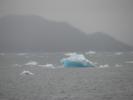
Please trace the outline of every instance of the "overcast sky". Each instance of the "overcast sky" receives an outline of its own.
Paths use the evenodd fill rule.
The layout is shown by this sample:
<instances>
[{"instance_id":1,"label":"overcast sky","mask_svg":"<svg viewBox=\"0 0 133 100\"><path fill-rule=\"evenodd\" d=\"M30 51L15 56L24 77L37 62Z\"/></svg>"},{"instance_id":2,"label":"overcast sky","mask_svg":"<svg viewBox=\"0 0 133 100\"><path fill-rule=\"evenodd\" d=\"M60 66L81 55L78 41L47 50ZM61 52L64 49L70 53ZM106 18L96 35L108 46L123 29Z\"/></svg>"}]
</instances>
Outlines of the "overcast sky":
<instances>
[{"instance_id":1,"label":"overcast sky","mask_svg":"<svg viewBox=\"0 0 133 100\"><path fill-rule=\"evenodd\" d=\"M46 18L58 21L63 21L69 23L87 33L98 32L104 32L109 34L132 45L133 45L133 0L0 0L0 16L3 16L11 14L34 14L42 16Z\"/></svg>"}]
</instances>

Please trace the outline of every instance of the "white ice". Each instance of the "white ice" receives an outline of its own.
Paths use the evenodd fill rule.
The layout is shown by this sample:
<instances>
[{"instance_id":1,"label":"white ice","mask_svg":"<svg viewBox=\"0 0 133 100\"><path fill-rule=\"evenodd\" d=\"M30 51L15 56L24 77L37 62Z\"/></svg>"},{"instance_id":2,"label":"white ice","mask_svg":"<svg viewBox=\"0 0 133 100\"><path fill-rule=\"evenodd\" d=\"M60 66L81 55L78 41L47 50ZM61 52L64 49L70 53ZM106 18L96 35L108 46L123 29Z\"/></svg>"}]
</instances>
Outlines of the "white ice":
<instances>
[{"instance_id":1,"label":"white ice","mask_svg":"<svg viewBox=\"0 0 133 100\"><path fill-rule=\"evenodd\" d=\"M55 68L53 64L47 64L45 65L37 65L40 67L50 68L54 69Z\"/></svg>"},{"instance_id":2,"label":"white ice","mask_svg":"<svg viewBox=\"0 0 133 100\"><path fill-rule=\"evenodd\" d=\"M26 65L31 66L35 66L39 64L35 61L31 61L25 64Z\"/></svg>"},{"instance_id":3,"label":"white ice","mask_svg":"<svg viewBox=\"0 0 133 100\"><path fill-rule=\"evenodd\" d=\"M86 58L84 58L86 57L82 54L73 53L73 54L66 58L64 58L60 61L63 62L64 62L64 60L74 61L75 62L79 62L84 64L89 63L93 65L94 65L94 63L90 61Z\"/></svg>"},{"instance_id":4,"label":"white ice","mask_svg":"<svg viewBox=\"0 0 133 100\"><path fill-rule=\"evenodd\" d=\"M94 51L90 51L86 52L86 54L96 54L96 52Z\"/></svg>"},{"instance_id":5,"label":"white ice","mask_svg":"<svg viewBox=\"0 0 133 100\"><path fill-rule=\"evenodd\" d=\"M110 66L107 64L103 65L100 65L99 68L106 68Z\"/></svg>"},{"instance_id":6,"label":"white ice","mask_svg":"<svg viewBox=\"0 0 133 100\"><path fill-rule=\"evenodd\" d=\"M25 70L19 74L22 75L33 75L35 74L29 71Z\"/></svg>"}]
</instances>

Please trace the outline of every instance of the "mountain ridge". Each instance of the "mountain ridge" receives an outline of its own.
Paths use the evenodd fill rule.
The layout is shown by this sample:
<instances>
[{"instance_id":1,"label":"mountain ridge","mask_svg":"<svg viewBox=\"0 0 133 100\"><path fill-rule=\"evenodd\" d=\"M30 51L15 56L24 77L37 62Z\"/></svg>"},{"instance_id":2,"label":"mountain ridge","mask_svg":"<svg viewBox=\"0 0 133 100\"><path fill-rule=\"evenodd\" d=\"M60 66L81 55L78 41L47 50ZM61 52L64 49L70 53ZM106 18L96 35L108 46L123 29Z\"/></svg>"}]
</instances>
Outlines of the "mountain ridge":
<instances>
[{"instance_id":1,"label":"mountain ridge","mask_svg":"<svg viewBox=\"0 0 133 100\"><path fill-rule=\"evenodd\" d=\"M41 51L51 52L77 51L86 51L90 50L99 51L132 51L133 49L133 47L121 42L106 34L98 32L93 34L87 34L76 28L68 24L63 22L59 22L48 20L39 16L30 15L26 16L18 15L14 15L10 16L7 16L0 18L0 52L36 52Z\"/></svg>"}]
</instances>

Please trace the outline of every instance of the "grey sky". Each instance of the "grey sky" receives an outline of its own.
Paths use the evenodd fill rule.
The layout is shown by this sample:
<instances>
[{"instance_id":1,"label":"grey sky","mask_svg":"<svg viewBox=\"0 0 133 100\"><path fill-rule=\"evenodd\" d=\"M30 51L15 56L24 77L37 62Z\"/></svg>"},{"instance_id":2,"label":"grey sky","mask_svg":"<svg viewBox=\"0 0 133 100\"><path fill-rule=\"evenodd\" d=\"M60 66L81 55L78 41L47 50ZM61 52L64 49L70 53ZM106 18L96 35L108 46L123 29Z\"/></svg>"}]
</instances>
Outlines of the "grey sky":
<instances>
[{"instance_id":1,"label":"grey sky","mask_svg":"<svg viewBox=\"0 0 133 100\"><path fill-rule=\"evenodd\" d=\"M44 17L47 18L58 21L62 21L67 22L77 27L83 31L87 33L98 32L96 31L105 32L116 37L117 38L131 44L133 43L133 0L0 0L0 16L2 16L10 14L36 14Z\"/></svg>"}]
</instances>

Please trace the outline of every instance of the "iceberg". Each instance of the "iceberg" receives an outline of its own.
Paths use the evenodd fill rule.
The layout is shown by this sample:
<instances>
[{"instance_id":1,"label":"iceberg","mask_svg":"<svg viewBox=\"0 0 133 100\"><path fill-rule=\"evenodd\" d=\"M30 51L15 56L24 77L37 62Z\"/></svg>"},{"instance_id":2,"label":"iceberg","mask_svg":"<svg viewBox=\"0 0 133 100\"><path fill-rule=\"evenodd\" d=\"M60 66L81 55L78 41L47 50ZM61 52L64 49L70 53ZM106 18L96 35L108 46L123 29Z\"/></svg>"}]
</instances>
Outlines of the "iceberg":
<instances>
[{"instance_id":1,"label":"iceberg","mask_svg":"<svg viewBox=\"0 0 133 100\"><path fill-rule=\"evenodd\" d=\"M95 66L94 63L85 58L85 56L81 54L74 53L74 54L69 56L69 57L61 59L61 63L65 66L63 67L94 67Z\"/></svg>"}]
</instances>

